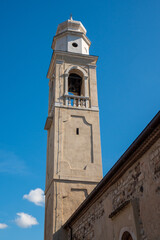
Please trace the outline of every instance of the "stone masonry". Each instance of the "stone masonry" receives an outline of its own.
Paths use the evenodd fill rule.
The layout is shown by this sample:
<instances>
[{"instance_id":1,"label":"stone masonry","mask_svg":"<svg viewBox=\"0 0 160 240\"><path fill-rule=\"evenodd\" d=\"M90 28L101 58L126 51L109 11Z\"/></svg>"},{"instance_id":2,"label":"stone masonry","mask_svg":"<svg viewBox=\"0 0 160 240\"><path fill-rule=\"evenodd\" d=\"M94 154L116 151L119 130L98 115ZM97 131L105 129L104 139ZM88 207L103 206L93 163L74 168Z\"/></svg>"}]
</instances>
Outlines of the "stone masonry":
<instances>
[{"instance_id":1,"label":"stone masonry","mask_svg":"<svg viewBox=\"0 0 160 240\"><path fill-rule=\"evenodd\" d=\"M68 240L71 240L71 233L73 240L95 240L106 239L121 240L122 232L127 231L131 234L133 240L160 240L160 139L158 138L153 144L152 140L156 134L154 132L133 154L130 161L130 165L124 167L117 172L117 175L113 177L111 181L104 187L103 192L99 193L91 203L86 206L85 210L79 213L78 217L73 222L70 226L71 232L68 228ZM160 132L159 127L156 132Z\"/></svg>"}]
</instances>

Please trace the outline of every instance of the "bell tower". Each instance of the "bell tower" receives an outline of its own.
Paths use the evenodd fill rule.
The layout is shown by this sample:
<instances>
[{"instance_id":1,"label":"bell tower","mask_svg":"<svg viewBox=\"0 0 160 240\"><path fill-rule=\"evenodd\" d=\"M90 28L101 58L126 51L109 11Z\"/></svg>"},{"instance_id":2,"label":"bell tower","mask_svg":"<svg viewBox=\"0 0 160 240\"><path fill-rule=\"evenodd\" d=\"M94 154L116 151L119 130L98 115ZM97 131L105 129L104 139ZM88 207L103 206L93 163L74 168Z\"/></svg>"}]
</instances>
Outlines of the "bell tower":
<instances>
[{"instance_id":1,"label":"bell tower","mask_svg":"<svg viewBox=\"0 0 160 240\"><path fill-rule=\"evenodd\" d=\"M80 21L74 21L71 17L70 19L58 25L56 35L54 36L52 46L53 52L47 76L49 80L49 101L48 116L46 121L45 128L48 132L47 148L46 182L45 197L46 195L45 212L45 240L59 239L58 234L60 228L93 189L102 178L101 148L100 141L99 118L99 113L97 91L96 64L98 57L89 55L90 41L86 35L86 30Z\"/></svg>"}]
</instances>

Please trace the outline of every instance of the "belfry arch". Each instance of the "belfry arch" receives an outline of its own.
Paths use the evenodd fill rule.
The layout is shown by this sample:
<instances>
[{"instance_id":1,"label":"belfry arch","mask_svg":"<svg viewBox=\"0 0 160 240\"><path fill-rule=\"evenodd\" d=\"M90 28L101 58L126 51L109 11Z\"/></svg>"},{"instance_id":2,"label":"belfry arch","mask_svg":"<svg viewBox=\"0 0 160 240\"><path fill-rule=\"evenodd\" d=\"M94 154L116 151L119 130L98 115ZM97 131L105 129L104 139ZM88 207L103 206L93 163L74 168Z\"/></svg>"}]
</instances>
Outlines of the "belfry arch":
<instances>
[{"instance_id":1,"label":"belfry arch","mask_svg":"<svg viewBox=\"0 0 160 240\"><path fill-rule=\"evenodd\" d=\"M82 77L76 73L70 73L68 79L68 93L70 93L74 95L80 96L83 95L82 81Z\"/></svg>"},{"instance_id":2,"label":"belfry arch","mask_svg":"<svg viewBox=\"0 0 160 240\"><path fill-rule=\"evenodd\" d=\"M67 68L65 72L65 95L68 95L70 84L71 86L70 77L71 77L73 81L75 76L75 83L77 79L77 89L78 87L78 79L79 81L79 86L81 89L79 91L81 95L81 96L88 97L88 76L86 72L85 73L84 69L78 66L72 66L68 68Z\"/></svg>"}]
</instances>

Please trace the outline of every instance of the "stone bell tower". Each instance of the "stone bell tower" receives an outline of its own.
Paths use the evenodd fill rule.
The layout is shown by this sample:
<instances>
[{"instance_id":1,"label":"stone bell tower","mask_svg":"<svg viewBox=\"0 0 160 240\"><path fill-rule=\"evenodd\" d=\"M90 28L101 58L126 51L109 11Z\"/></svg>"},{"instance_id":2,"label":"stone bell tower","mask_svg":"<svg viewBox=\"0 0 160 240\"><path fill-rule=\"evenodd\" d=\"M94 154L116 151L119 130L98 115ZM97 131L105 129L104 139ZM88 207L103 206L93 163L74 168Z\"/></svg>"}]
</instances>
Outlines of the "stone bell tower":
<instances>
[{"instance_id":1,"label":"stone bell tower","mask_svg":"<svg viewBox=\"0 0 160 240\"><path fill-rule=\"evenodd\" d=\"M52 45L53 52L47 76L49 80L49 103L48 116L46 121L45 128L48 132L47 149L46 184L45 195L46 195L45 214L45 240L49 240L56 239L57 233L61 227L102 178L101 148L100 141L99 118L99 113L97 93L96 64L98 57L89 55L90 40L86 37L86 30L80 21L74 21L72 18L60 24L59 23Z\"/></svg>"}]
</instances>

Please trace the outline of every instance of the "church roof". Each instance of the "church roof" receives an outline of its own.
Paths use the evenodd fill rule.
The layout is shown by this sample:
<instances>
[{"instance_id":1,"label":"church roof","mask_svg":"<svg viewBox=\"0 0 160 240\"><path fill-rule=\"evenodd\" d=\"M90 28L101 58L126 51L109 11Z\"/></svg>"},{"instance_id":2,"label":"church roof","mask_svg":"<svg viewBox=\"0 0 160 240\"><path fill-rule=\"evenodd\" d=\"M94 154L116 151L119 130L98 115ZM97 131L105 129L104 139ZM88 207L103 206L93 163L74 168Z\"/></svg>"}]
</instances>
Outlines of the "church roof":
<instances>
[{"instance_id":1,"label":"church roof","mask_svg":"<svg viewBox=\"0 0 160 240\"><path fill-rule=\"evenodd\" d=\"M86 210L89 206L90 208L90 203L95 201L95 198L100 197L106 189L110 187L113 183L113 179L117 173L123 169L123 173L124 172L149 149L149 148L160 136L160 110L151 121L141 133L119 159L99 183L88 196L77 209L67 221L63 226L63 228L67 228L71 226L75 219L82 213L85 208ZM146 143L143 145L144 141ZM138 152L136 151L139 150Z\"/></svg>"}]
</instances>

